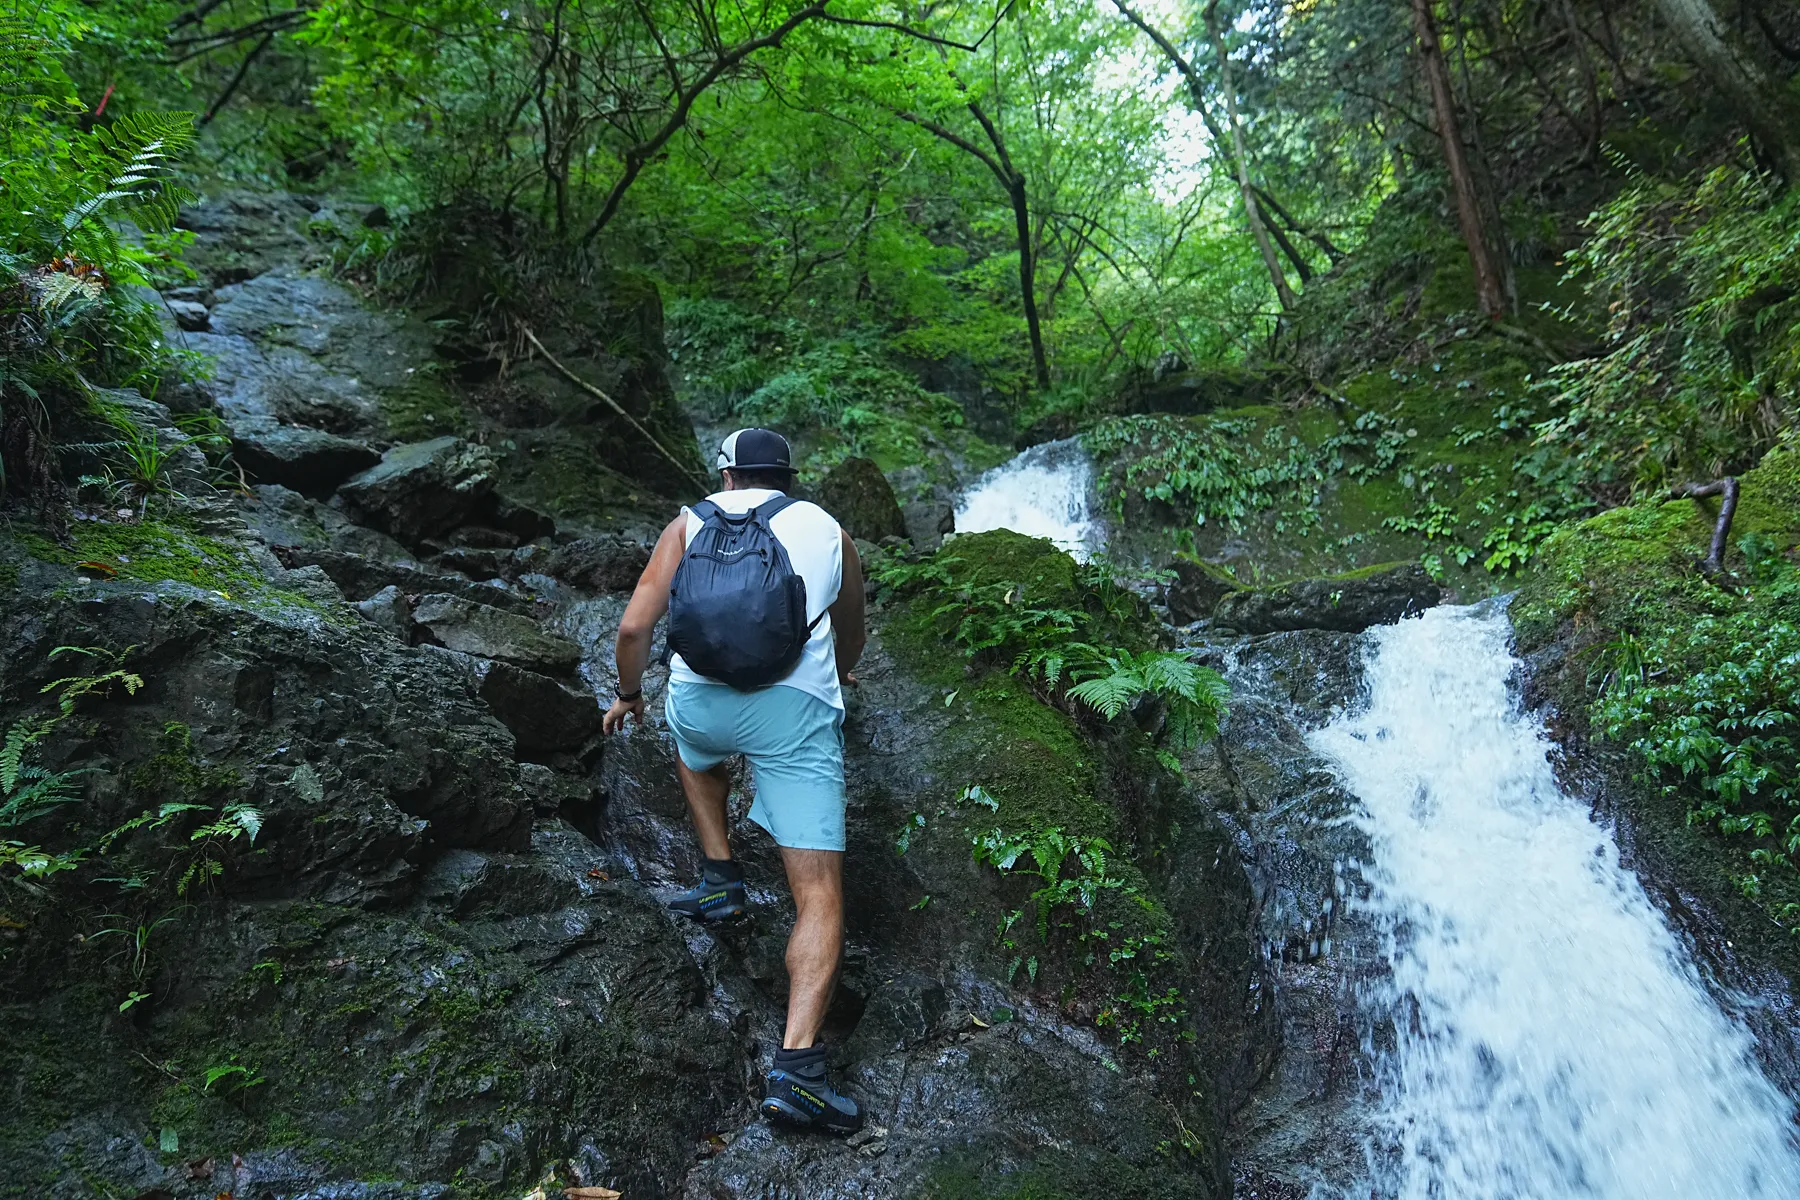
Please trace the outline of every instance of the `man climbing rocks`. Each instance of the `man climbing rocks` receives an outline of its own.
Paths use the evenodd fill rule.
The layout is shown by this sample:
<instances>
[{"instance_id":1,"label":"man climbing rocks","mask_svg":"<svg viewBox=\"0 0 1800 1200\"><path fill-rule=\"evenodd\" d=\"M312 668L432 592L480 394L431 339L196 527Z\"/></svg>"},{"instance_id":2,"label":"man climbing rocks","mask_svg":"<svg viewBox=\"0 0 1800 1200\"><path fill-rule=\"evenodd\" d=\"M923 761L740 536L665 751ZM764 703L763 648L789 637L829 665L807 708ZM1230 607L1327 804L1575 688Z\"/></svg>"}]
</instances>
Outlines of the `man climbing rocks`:
<instances>
[{"instance_id":1,"label":"man climbing rocks","mask_svg":"<svg viewBox=\"0 0 1800 1200\"><path fill-rule=\"evenodd\" d=\"M771 1119L838 1132L854 1132L864 1123L859 1105L830 1086L818 1036L835 986L843 938L842 854L845 844L843 692L866 641L861 564L851 539L821 507L786 496L794 475L788 441L769 429L741 429L724 439L717 458L724 487L667 525L626 609L617 636L618 696L603 719L608 735L622 727L627 714L643 721L642 678L650 657L653 627L668 612L671 656L665 716L677 748L677 769L704 857L703 879L668 905L677 912L706 922L741 915L747 908L743 871L733 859L728 833L729 755L744 754L754 770L755 798L749 816L778 842L798 912L786 953L790 992L784 1040L773 1061L761 1109Z\"/></svg>"}]
</instances>

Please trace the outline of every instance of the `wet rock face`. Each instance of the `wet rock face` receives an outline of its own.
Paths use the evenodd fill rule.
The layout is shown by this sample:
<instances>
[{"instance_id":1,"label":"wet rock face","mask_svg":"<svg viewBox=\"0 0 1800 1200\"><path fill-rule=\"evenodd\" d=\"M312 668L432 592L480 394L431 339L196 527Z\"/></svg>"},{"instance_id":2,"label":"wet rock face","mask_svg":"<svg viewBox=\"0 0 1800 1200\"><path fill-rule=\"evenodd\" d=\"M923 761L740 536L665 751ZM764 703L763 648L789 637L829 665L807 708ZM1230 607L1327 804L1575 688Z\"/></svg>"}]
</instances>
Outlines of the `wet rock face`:
<instances>
[{"instance_id":1,"label":"wet rock face","mask_svg":"<svg viewBox=\"0 0 1800 1200\"><path fill-rule=\"evenodd\" d=\"M230 424L233 456L253 482L282 485L314 499L329 496L346 479L377 464L382 456L366 443L308 427L277 424L271 419L243 418Z\"/></svg>"},{"instance_id":2,"label":"wet rock face","mask_svg":"<svg viewBox=\"0 0 1800 1200\"><path fill-rule=\"evenodd\" d=\"M344 483L339 492L357 517L408 544L448 532L473 514L495 484L496 461L486 449L450 436L397 446L386 452L379 463Z\"/></svg>"},{"instance_id":3,"label":"wet rock face","mask_svg":"<svg viewBox=\"0 0 1800 1200\"><path fill-rule=\"evenodd\" d=\"M619 592L632 590L649 561L651 548L641 542L623 535L615 534L580 538L557 547L544 564L542 570L577 587L596 592Z\"/></svg>"},{"instance_id":4,"label":"wet rock face","mask_svg":"<svg viewBox=\"0 0 1800 1200\"><path fill-rule=\"evenodd\" d=\"M452 650L507 662L515 666L561 674L570 673L581 660L581 648L564 638L545 633L536 621L506 611L441 593L422 596L411 612L415 625L428 632L434 641Z\"/></svg>"},{"instance_id":5,"label":"wet rock face","mask_svg":"<svg viewBox=\"0 0 1800 1200\"><path fill-rule=\"evenodd\" d=\"M1288 630L1320 629L1354 633L1378 624L1391 624L1404 616L1438 604L1443 591L1417 563L1404 563L1344 575L1302 580L1266 590L1232 592L1221 596L1212 614L1219 625L1245 633L1269 633Z\"/></svg>"},{"instance_id":6,"label":"wet rock face","mask_svg":"<svg viewBox=\"0 0 1800 1200\"><path fill-rule=\"evenodd\" d=\"M832 469L814 490L812 499L838 520L839 524L855 538L878 543L885 537L908 537L908 527L892 488L885 476L872 460L854 456L845 459Z\"/></svg>"},{"instance_id":7,"label":"wet rock face","mask_svg":"<svg viewBox=\"0 0 1800 1200\"><path fill-rule=\"evenodd\" d=\"M1223 598L1245 589L1234 577L1221 567L1189 555L1177 554L1172 563L1175 579L1168 589L1167 602L1172 619L1180 625L1212 616Z\"/></svg>"},{"instance_id":8,"label":"wet rock face","mask_svg":"<svg viewBox=\"0 0 1800 1200\"><path fill-rule=\"evenodd\" d=\"M525 752L545 752L576 749L600 732L601 711L593 694L578 691L547 676L500 661L490 661L480 666L480 696L497 718L512 731L519 749Z\"/></svg>"}]
</instances>

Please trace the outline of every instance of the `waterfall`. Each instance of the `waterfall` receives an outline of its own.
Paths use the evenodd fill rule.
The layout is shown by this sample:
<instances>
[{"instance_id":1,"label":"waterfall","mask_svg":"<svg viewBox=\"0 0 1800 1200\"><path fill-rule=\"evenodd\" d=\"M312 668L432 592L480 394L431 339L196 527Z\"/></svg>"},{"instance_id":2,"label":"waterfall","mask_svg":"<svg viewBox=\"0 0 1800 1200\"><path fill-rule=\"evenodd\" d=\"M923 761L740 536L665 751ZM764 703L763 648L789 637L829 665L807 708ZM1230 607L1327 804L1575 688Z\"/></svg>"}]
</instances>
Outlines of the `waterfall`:
<instances>
[{"instance_id":1,"label":"waterfall","mask_svg":"<svg viewBox=\"0 0 1800 1200\"><path fill-rule=\"evenodd\" d=\"M1309 737L1360 802L1374 860L1361 866L1372 893L1361 905L1386 934L1392 974L1359 999L1392 1029L1370 1042L1379 1099L1366 1179L1345 1195L1393 1200L1757 1200L1800 1196L1792 1105L1754 1064L1752 1038L1710 995L1678 938L1582 802L1560 791L1547 758L1548 740L1508 689L1514 667L1503 608L1436 609L1369 635L1366 709L1343 715Z\"/></svg>"},{"instance_id":2,"label":"waterfall","mask_svg":"<svg viewBox=\"0 0 1800 1200\"><path fill-rule=\"evenodd\" d=\"M1093 486L1091 462L1076 438L1036 445L981 476L960 496L955 515L955 530L964 533L1003 528L1035 537L1047 538L1082 561L1088 557L1097 531L1091 508Z\"/></svg>"}]
</instances>

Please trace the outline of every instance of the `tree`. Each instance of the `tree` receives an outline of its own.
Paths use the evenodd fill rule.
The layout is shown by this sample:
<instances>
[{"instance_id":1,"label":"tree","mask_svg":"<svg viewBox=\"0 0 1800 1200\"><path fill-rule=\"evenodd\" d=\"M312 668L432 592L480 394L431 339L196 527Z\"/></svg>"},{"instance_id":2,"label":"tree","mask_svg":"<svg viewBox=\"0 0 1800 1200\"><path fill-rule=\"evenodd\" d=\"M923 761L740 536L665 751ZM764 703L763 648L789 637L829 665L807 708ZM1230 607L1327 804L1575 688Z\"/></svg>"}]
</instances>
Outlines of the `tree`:
<instances>
[{"instance_id":1,"label":"tree","mask_svg":"<svg viewBox=\"0 0 1800 1200\"><path fill-rule=\"evenodd\" d=\"M1702 68L1712 86L1732 104L1755 139L1761 144L1790 183L1800 182L1800 105L1788 83L1765 69L1748 46L1732 33L1730 24L1722 19L1712 0L1656 0L1655 7L1676 36L1686 55Z\"/></svg>"},{"instance_id":2,"label":"tree","mask_svg":"<svg viewBox=\"0 0 1800 1200\"><path fill-rule=\"evenodd\" d=\"M1411 0L1414 25L1425 75L1457 207L1459 228L1472 263L1478 304L1486 318L1497 320L1505 313L1506 303L1502 277L1484 227L1482 203L1464 148L1456 107L1431 0Z\"/></svg>"},{"instance_id":3,"label":"tree","mask_svg":"<svg viewBox=\"0 0 1800 1200\"><path fill-rule=\"evenodd\" d=\"M1255 241L1283 311L1292 311L1296 302L1270 241L1269 231L1262 216L1257 194L1250 178L1248 160L1230 77L1229 56L1216 25L1216 3L1209 5L1205 13L1209 31L1219 62L1231 128L1229 141L1218 127L1208 108L1204 84L1196 69L1171 41L1121 0L1112 0L1120 13L1154 42L1184 79L1192 106L1202 116L1216 150L1222 153L1229 151L1235 165L1240 197L1246 216L1246 223ZM1285 249L1296 262L1300 262L1291 245L1284 245Z\"/></svg>"},{"instance_id":4,"label":"tree","mask_svg":"<svg viewBox=\"0 0 1800 1200\"><path fill-rule=\"evenodd\" d=\"M965 106L980 127L991 148L991 152L940 124L907 110L896 110L896 115L976 158L996 179L1006 193L1013 214L1019 261L1019 291L1031 345L1034 373L1039 388L1049 388L1051 380L1036 297L1034 242L1026 177L1015 165L1000 130L977 102L970 100Z\"/></svg>"}]
</instances>

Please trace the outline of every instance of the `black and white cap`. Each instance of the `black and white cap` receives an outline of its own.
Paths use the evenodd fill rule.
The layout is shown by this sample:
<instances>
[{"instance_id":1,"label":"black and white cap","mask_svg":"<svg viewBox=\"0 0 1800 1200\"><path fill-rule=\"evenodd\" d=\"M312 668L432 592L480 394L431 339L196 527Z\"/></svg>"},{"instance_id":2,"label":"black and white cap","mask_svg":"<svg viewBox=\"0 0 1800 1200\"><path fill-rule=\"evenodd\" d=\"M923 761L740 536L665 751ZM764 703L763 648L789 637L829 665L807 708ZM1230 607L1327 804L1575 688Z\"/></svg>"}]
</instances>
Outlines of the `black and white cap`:
<instances>
[{"instance_id":1,"label":"black and white cap","mask_svg":"<svg viewBox=\"0 0 1800 1200\"><path fill-rule=\"evenodd\" d=\"M790 445L783 436L773 431L760 428L744 428L733 432L722 441L715 465L718 469L769 470L792 472Z\"/></svg>"}]
</instances>

